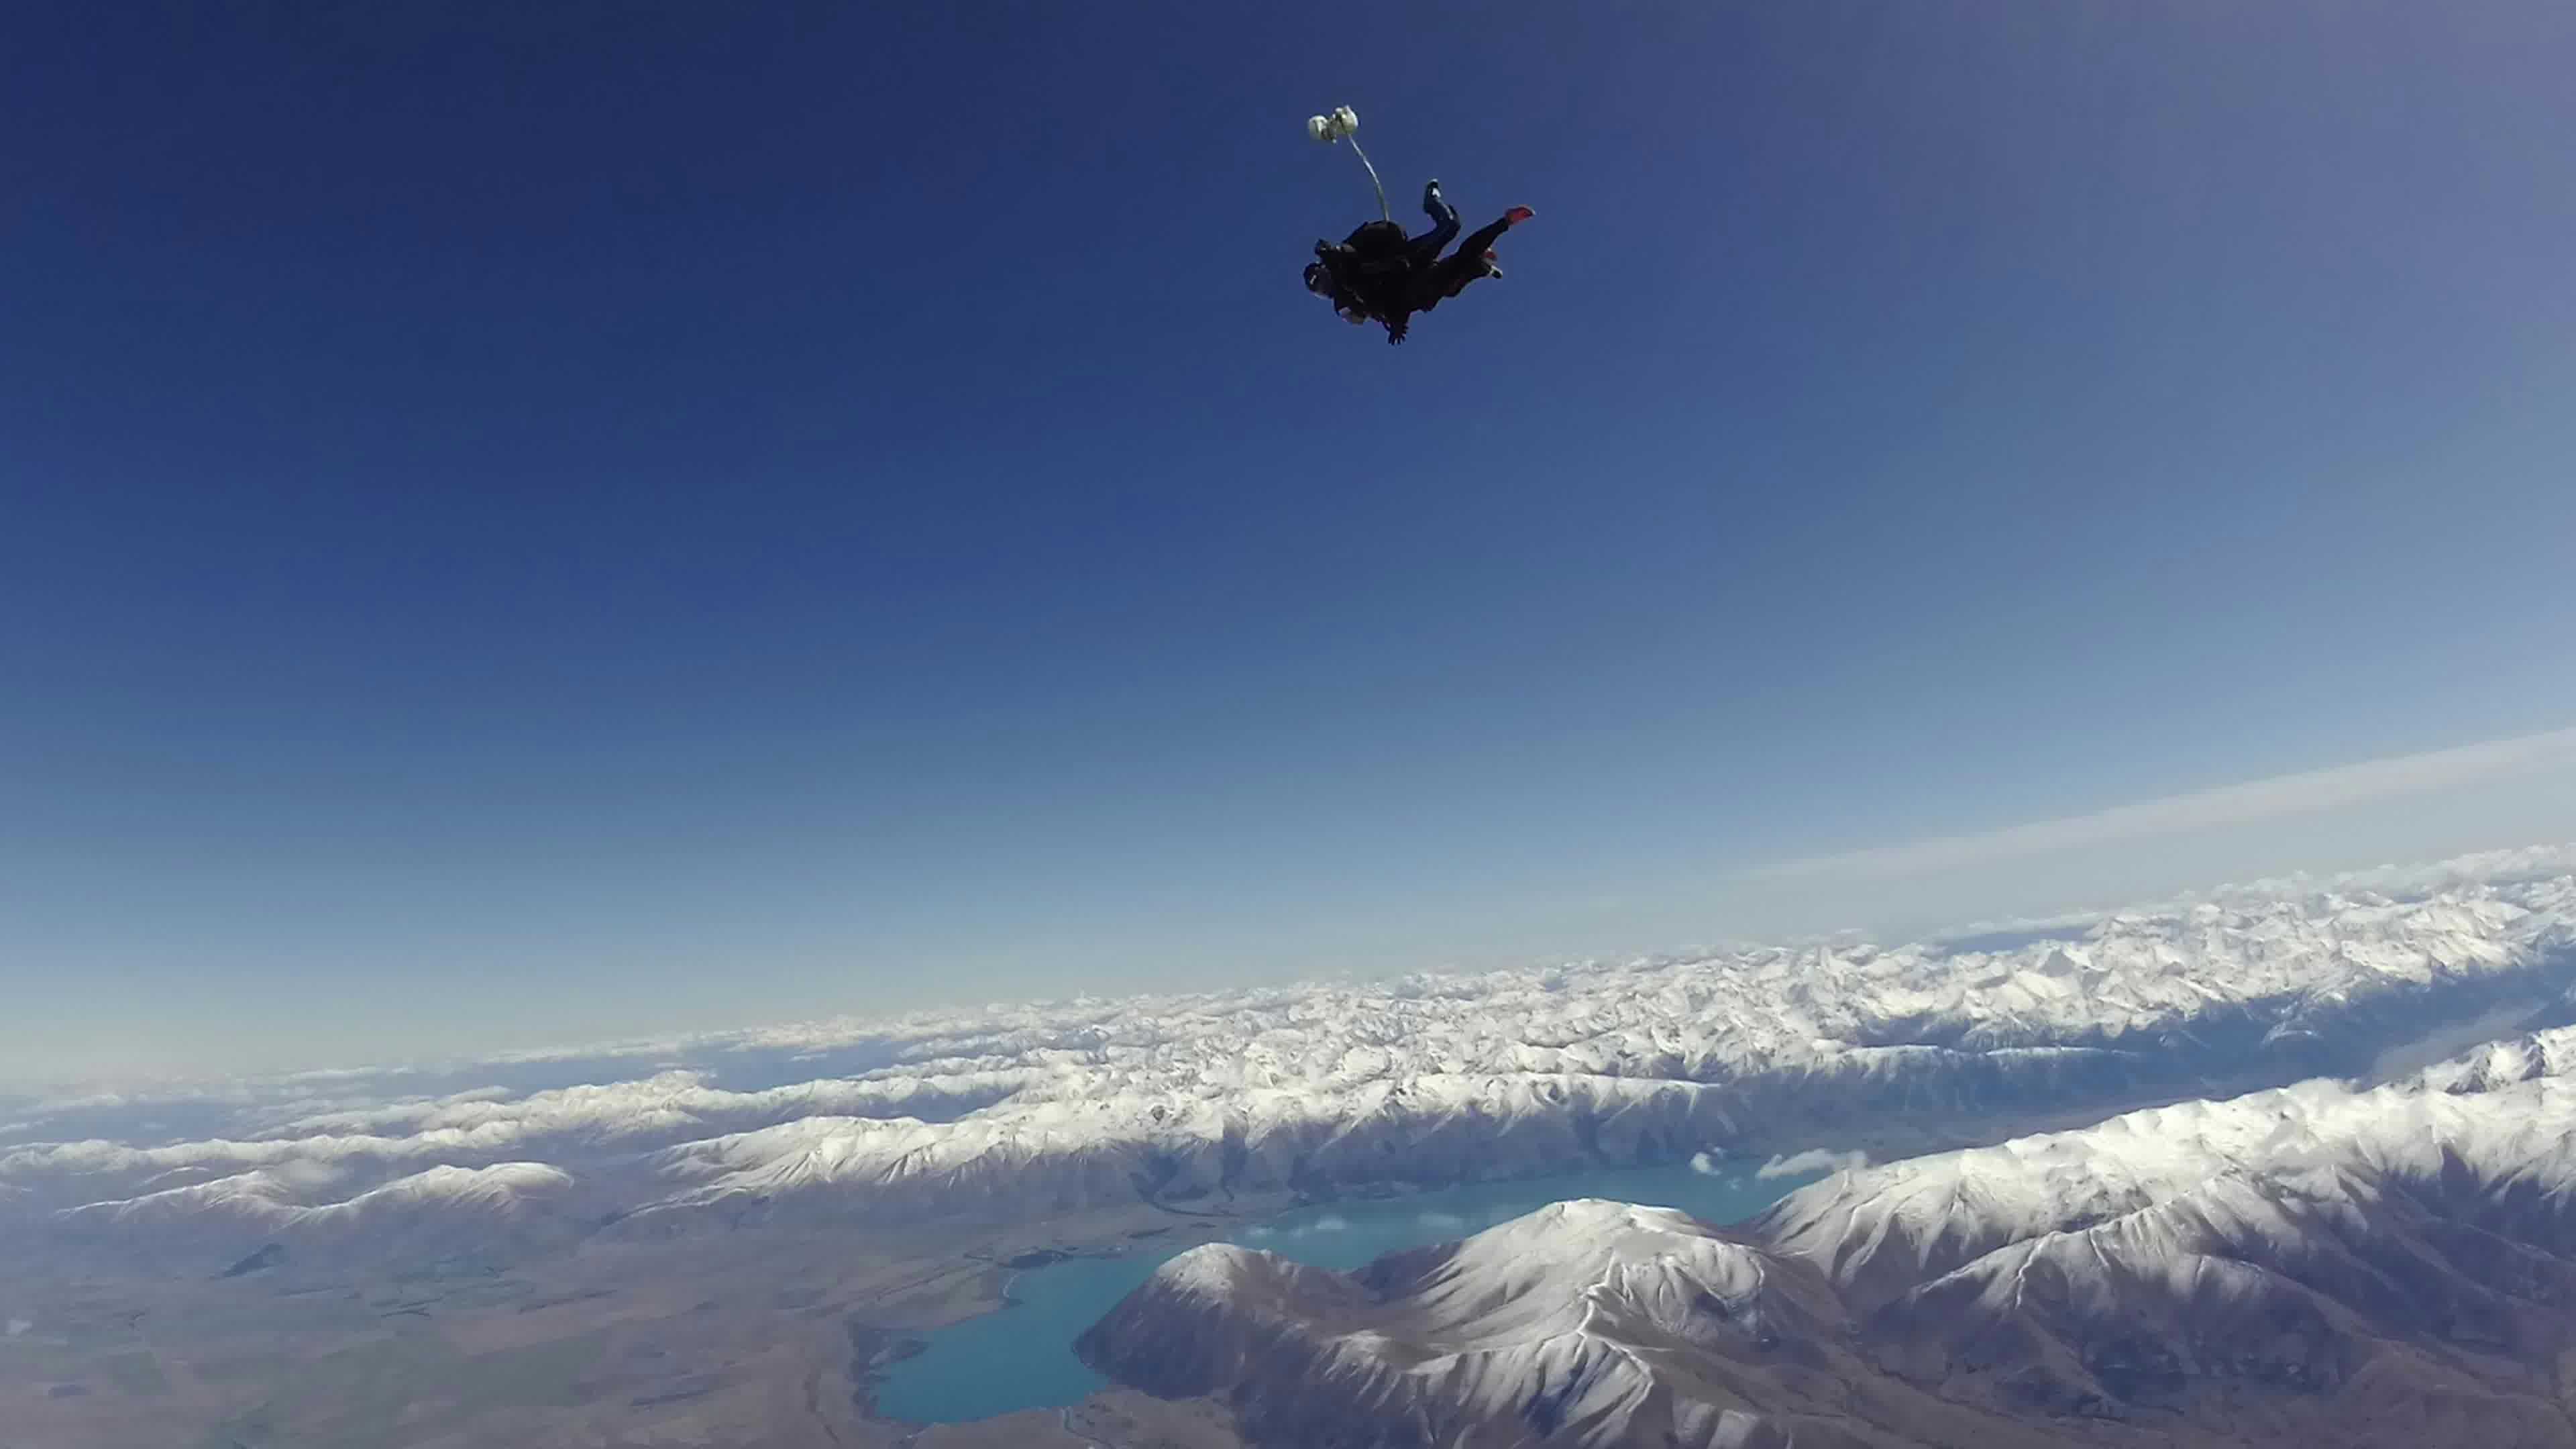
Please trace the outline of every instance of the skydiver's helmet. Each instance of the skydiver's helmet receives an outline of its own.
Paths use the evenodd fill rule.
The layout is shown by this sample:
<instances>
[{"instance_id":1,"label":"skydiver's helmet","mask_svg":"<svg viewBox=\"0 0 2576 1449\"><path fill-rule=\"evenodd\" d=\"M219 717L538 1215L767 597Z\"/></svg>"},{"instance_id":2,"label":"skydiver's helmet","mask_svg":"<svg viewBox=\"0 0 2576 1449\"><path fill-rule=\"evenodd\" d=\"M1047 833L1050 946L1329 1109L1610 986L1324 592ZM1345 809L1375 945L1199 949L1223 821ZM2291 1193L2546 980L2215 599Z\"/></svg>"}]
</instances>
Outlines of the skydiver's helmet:
<instances>
[{"instance_id":1,"label":"skydiver's helmet","mask_svg":"<svg viewBox=\"0 0 2576 1449\"><path fill-rule=\"evenodd\" d=\"M1321 261L1309 263L1304 270L1304 284L1312 294L1329 299L1338 291L1332 273Z\"/></svg>"}]
</instances>

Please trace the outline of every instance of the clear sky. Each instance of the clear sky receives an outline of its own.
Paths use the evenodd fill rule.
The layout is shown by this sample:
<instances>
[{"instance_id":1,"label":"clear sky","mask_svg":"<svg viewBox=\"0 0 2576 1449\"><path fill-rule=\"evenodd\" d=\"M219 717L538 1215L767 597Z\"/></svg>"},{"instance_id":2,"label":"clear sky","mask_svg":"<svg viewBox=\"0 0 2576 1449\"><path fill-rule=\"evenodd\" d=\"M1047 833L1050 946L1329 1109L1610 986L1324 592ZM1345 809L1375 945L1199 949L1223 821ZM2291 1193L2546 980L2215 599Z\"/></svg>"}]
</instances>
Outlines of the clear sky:
<instances>
[{"instance_id":1,"label":"clear sky","mask_svg":"<svg viewBox=\"0 0 2576 1449\"><path fill-rule=\"evenodd\" d=\"M179 6L46 0L0 15L0 1050L15 1075L358 1059L935 1003L1508 959L1857 924L1890 929L2227 879L2575 835L2576 613L2576 10L2558 0L2291 3L1848 0L1557 5L431 3ZM1307 113L1353 103L1403 219L1431 173L1476 224L1518 201L1541 214L1503 244L1508 274L1422 320L1403 349L1334 321L1297 283L1309 246L1371 210L1356 162L1303 137ZM2375 762L2360 773L2193 813L2197 792Z\"/></svg>"}]
</instances>

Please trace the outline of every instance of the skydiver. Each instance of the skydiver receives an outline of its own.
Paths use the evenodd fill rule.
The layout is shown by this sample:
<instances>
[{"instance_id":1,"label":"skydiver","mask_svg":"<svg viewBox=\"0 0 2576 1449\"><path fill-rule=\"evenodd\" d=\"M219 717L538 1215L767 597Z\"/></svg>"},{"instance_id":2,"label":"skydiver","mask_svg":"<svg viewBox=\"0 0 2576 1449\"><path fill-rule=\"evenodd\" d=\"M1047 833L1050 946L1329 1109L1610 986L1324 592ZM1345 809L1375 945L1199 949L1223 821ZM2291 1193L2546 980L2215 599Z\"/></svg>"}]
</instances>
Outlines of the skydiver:
<instances>
[{"instance_id":1,"label":"skydiver","mask_svg":"<svg viewBox=\"0 0 2576 1449\"><path fill-rule=\"evenodd\" d=\"M1457 210L1446 201L1435 178L1424 187L1423 207L1434 223L1421 237L1409 237L1391 219L1365 223L1339 244L1317 241L1317 260L1305 269L1307 289L1332 302L1338 315L1353 323L1376 319L1388 328L1390 345L1404 341L1412 313L1428 312L1475 280L1502 275L1491 247L1504 231L1535 214L1528 207L1517 207L1474 235L1446 260L1440 255L1461 226Z\"/></svg>"},{"instance_id":2,"label":"skydiver","mask_svg":"<svg viewBox=\"0 0 2576 1449\"><path fill-rule=\"evenodd\" d=\"M1441 249L1455 236L1460 221L1441 193L1436 178L1426 185L1422 203L1434 226L1421 237L1412 239L1391 219L1365 222L1340 243L1318 240L1315 248L1317 261L1306 269L1308 289L1334 302L1337 313L1349 320L1355 311L1363 321L1396 306L1410 293L1414 279L1437 263Z\"/></svg>"}]
</instances>

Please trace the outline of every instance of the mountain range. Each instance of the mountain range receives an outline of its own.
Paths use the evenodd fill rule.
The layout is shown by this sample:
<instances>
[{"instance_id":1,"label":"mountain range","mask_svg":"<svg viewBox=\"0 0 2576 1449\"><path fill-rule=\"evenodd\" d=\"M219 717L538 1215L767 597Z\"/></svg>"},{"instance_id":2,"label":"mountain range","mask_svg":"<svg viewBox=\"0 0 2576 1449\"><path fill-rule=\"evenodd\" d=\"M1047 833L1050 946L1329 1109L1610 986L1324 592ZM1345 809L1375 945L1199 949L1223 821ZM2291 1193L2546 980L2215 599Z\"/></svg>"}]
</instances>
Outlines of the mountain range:
<instances>
[{"instance_id":1,"label":"mountain range","mask_svg":"<svg viewBox=\"0 0 2576 1449\"><path fill-rule=\"evenodd\" d=\"M272 1242L398 1256L445 1253L459 1233L497 1254L547 1252L572 1237L683 1234L761 1224L1028 1221L1099 1207L1181 1214L1619 1165L1833 1148L1897 1156L2094 1119L2112 1111L2325 1077L2375 1080L2422 1064L2465 1042L2576 1020L2576 850L2541 848L2343 879L2259 885L2145 910L1894 947L1844 939L1461 975L1014 1007L595 1047L564 1053L31 1099L0 1106L0 1252L76 1250L210 1271Z\"/></svg>"},{"instance_id":2,"label":"mountain range","mask_svg":"<svg viewBox=\"0 0 2576 1449\"><path fill-rule=\"evenodd\" d=\"M2576 1031L2560 1029L2496 1043L2377 1088L2328 1081L2124 1114L2092 1127L1840 1173L1793 1193L1755 1220L1723 1230L1662 1208L1566 1202L1457 1243L1388 1256L1350 1276L1299 1266L1254 1250L1214 1244L1177 1257L1083 1338L1085 1358L1123 1382L1166 1397L1211 1396L1230 1406L1251 1443L1486 1448L1562 1443L1595 1449L2092 1444L2574 1445L2576 1431Z\"/></svg>"}]
</instances>

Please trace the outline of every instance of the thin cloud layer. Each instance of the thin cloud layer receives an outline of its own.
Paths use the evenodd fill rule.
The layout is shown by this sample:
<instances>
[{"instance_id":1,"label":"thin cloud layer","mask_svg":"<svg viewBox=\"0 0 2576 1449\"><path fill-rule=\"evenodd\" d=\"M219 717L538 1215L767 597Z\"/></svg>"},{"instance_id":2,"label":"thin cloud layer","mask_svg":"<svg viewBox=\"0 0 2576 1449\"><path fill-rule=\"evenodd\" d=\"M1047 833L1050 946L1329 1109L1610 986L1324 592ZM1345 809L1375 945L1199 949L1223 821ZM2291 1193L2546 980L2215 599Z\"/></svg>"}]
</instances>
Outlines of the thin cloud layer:
<instances>
[{"instance_id":1,"label":"thin cloud layer","mask_svg":"<svg viewBox=\"0 0 2576 1449\"><path fill-rule=\"evenodd\" d=\"M1820 1173L1833 1173L1866 1169L1870 1164L1870 1156L1864 1151L1837 1151L1819 1148L1798 1153L1776 1156L1767 1161L1753 1173L1757 1179L1766 1180Z\"/></svg>"},{"instance_id":2,"label":"thin cloud layer","mask_svg":"<svg viewBox=\"0 0 2576 1449\"><path fill-rule=\"evenodd\" d=\"M2151 837L2173 835L2327 810L2367 802L2576 767L2576 727L2252 781L1989 831L1818 856L1757 867L1742 877L1754 882L1834 877L1890 877L1943 871Z\"/></svg>"}]
</instances>

